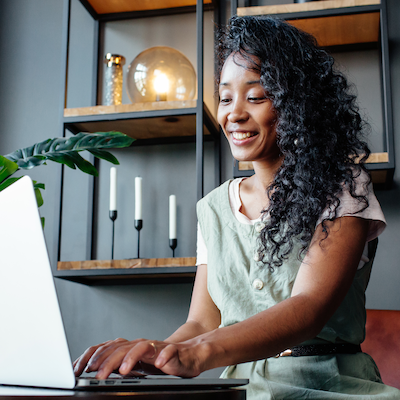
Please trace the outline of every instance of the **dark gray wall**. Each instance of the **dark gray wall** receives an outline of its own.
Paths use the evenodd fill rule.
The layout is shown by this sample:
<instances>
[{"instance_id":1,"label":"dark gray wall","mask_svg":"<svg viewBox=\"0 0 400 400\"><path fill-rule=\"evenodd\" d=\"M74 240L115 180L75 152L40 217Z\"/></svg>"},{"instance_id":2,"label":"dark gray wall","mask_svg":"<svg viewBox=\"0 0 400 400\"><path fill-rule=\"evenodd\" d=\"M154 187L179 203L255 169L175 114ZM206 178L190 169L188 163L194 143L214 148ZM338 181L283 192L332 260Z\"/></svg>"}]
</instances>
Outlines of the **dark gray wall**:
<instances>
[{"instance_id":1,"label":"dark gray wall","mask_svg":"<svg viewBox=\"0 0 400 400\"><path fill-rule=\"evenodd\" d=\"M51 137L60 136L59 114L61 80L62 0L0 0L0 52L3 60L0 64L0 155ZM90 344L116 337L163 339L186 319L192 288L190 284L117 286L92 287L56 280L61 307L71 348L72 358L76 357ZM166 218L168 194L175 192L178 196L178 231L181 235L177 255L195 255L195 223L194 149L192 145L170 145L116 152L121 162L121 206L128 210L132 197L131 185L134 175L143 175L148 198L151 198L145 219L143 257L167 257L169 251L166 236L168 222ZM381 237L379 249L367 294L367 306L371 308L400 309L400 292L398 288L400 280L400 249L398 237L400 230L400 179L398 165L393 190L377 193L388 222L388 228ZM81 258L85 253L85 224L79 221L87 208L87 177L80 172L70 171L67 176L67 188L65 192L67 227L63 237L63 259ZM70 74L76 80L69 94L76 102L74 106L88 105L90 101L91 53L90 44L93 28L91 20L79 11L80 5L74 0L75 25L85 33L76 39L79 43L73 50L72 59L81 54L82 65L76 62L71 64ZM60 167L50 164L31 171L29 175L47 185L44 194L45 203L40 212L46 219L45 234L52 262L56 262L57 213L59 201ZM389 28L396 153L400 154L400 117L396 111L400 106L400 33L397 28L400 6L396 0L389 0ZM100 240L102 258L107 258L110 236L110 226L107 219L108 196L107 181L109 165L101 164L100 202L104 228ZM117 222L118 243L115 250L118 258L132 257L136 237L131 225L121 218ZM224 150L223 179L231 177L231 161L225 145ZM211 170L207 170L206 192L212 189L214 183ZM210 77L207 82L208 99L214 88ZM212 146L207 146L207 158L212 165ZM152 160L151 164L144 165L144 160Z\"/></svg>"}]
</instances>

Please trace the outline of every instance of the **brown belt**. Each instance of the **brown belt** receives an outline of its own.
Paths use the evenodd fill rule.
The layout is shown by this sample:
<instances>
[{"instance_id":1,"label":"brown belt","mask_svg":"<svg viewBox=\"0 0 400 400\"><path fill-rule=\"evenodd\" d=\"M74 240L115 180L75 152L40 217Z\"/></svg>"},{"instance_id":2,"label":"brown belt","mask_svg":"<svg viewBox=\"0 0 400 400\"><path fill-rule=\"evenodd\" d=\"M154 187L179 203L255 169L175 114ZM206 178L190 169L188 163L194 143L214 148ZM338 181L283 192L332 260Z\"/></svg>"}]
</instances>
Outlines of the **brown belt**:
<instances>
[{"instance_id":1,"label":"brown belt","mask_svg":"<svg viewBox=\"0 0 400 400\"><path fill-rule=\"evenodd\" d=\"M299 346L295 346L280 353L275 356L275 358L291 356L293 357L308 356L324 355L339 354L354 354L362 351L360 345L350 344L334 344L329 343L327 344L315 344Z\"/></svg>"}]
</instances>

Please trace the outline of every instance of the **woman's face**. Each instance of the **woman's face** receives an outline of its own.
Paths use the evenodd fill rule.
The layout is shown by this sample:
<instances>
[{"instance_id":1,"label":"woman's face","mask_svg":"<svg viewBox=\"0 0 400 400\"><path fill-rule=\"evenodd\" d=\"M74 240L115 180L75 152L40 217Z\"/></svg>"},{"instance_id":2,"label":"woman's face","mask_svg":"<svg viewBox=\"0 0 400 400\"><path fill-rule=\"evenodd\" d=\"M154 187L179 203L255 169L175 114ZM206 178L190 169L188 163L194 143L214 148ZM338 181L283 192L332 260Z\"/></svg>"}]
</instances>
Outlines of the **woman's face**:
<instances>
[{"instance_id":1,"label":"woman's face","mask_svg":"<svg viewBox=\"0 0 400 400\"><path fill-rule=\"evenodd\" d=\"M271 101L266 98L266 93L260 82L260 74L242 66L247 66L248 62L239 55L230 55L222 68L219 90L218 120L230 145L231 151L234 158L240 161L275 161L279 156L280 152L276 142L276 113Z\"/></svg>"}]
</instances>

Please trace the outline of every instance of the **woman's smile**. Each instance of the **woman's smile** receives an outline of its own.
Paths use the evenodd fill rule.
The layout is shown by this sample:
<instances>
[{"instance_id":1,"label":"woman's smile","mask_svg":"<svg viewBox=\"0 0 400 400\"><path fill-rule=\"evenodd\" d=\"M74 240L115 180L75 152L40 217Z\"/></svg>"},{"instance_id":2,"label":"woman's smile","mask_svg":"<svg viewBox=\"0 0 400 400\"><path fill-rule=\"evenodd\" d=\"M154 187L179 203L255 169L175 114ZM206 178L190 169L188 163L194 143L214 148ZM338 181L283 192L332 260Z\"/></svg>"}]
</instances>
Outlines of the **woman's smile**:
<instances>
[{"instance_id":1,"label":"woman's smile","mask_svg":"<svg viewBox=\"0 0 400 400\"><path fill-rule=\"evenodd\" d=\"M231 133L232 139L232 143L236 146L245 146L249 145L252 141L254 141L258 133L254 132L245 132L235 131Z\"/></svg>"},{"instance_id":2,"label":"woman's smile","mask_svg":"<svg viewBox=\"0 0 400 400\"><path fill-rule=\"evenodd\" d=\"M258 134L257 133L249 132L241 133L243 132L232 132L232 135L235 140L242 141L251 137L253 137Z\"/></svg>"}]
</instances>

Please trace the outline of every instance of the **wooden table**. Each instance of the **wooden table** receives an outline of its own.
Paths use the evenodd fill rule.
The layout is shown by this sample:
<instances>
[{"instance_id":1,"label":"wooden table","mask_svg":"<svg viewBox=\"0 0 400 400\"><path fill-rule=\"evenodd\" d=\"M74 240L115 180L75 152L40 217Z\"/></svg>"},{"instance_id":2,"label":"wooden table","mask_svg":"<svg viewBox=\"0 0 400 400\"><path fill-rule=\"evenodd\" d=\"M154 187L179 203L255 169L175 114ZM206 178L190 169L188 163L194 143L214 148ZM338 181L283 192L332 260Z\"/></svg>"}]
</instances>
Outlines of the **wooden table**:
<instances>
[{"instance_id":1,"label":"wooden table","mask_svg":"<svg viewBox=\"0 0 400 400\"><path fill-rule=\"evenodd\" d=\"M0 400L17 399L19 400L44 398L49 399L73 399L96 400L120 400L124 398L131 397L135 400L229 400L246 400L246 393L245 389L224 389L202 390L175 390L167 391L163 390L157 391L125 391L121 392L111 391L77 391L65 390L41 389L10 387L0 386Z\"/></svg>"}]
</instances>

